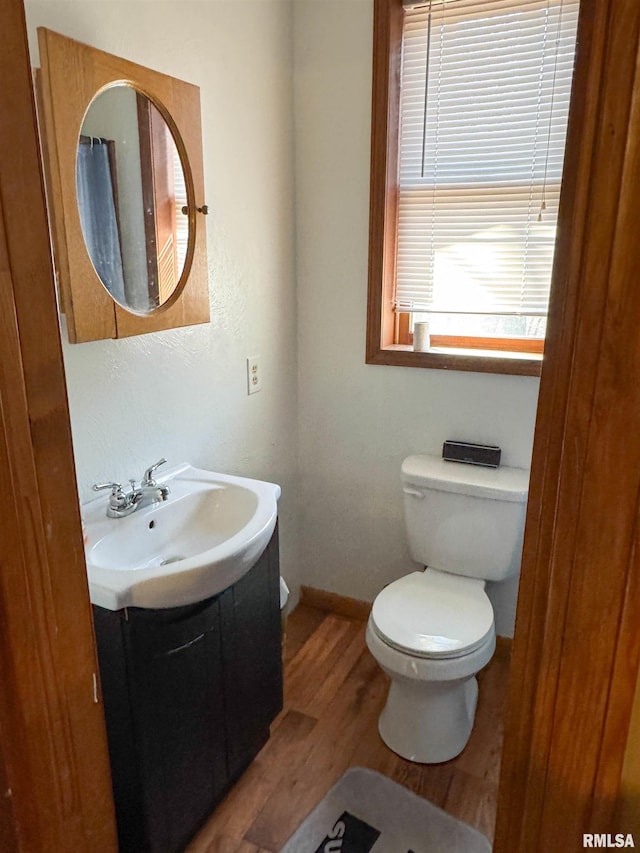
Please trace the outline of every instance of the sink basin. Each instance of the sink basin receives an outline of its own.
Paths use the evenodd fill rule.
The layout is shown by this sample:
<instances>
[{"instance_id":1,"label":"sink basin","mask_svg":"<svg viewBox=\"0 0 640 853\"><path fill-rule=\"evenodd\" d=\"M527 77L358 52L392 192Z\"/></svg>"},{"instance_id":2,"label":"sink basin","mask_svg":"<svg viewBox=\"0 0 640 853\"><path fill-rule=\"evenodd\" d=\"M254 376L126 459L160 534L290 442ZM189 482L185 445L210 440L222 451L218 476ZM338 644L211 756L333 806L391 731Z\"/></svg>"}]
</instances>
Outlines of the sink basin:
<instances>
[{"instance_id":1,"label":"sink basin","mask_svg":"<svg viewBox=\"0 0 640 853\"><path fill-rule=\"evenodd\" d=\"M201 470L184 464L165 471L156 481L168 484L171 491L166 501L139 509L127 517L115 519L106 517L107 502L103 497L82 506L86 538L85 548L90 595L93 604L112 610L128 607L163 608L195 603L223 591L242 577L257 561L266 547L275 528L280 487L276 484Z\"/></svg>"}]
</instances>

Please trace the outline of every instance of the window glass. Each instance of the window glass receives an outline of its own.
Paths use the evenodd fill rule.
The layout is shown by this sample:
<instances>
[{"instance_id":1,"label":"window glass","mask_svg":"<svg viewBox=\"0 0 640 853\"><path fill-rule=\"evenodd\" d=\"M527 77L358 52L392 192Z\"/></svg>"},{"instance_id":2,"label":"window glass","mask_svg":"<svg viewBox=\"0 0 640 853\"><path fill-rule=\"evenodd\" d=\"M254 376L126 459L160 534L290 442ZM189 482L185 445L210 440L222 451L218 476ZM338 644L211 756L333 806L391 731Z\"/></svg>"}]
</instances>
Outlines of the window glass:
<instances>
[{"instance_id":1,"label":"window glass","mask_svg":"<svg viewBox=\"0 0 640 853\"><path fill-rule=\"evenodd\" d=\"M448 335L544 338L575 46L578 0L447 0L436 0L428 5L407 8L404 19L400 115L399 196L396 272L395 311L414 313L413 319L429 319L433 334Z\"/></svg>"}]
</instances>

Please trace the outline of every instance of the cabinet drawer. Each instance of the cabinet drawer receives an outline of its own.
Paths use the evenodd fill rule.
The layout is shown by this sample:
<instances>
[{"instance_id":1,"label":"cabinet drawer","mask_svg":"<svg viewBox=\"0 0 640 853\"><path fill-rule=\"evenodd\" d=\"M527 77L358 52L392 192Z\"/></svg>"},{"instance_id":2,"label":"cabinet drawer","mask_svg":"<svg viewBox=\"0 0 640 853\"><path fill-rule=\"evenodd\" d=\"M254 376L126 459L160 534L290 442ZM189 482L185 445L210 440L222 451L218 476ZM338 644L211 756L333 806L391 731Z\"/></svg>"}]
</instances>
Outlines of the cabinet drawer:
<instances>
[{"instance_id":1,"label":"cabinet drawer","mask_svg":"<svg viewBox=\"0 0 640 853\"><path fill-rule=\"evenodd\" d=\"M125 633L127 637L127 643L131 650L135 649L136 655L154 658L175 654L179 655L191 645L202 641L207 632L217 630L219 618L218 597L195 604L162 610L150 610L131 608L127 611L127 620L125 624Z\"/></svg>"}]
</instances>

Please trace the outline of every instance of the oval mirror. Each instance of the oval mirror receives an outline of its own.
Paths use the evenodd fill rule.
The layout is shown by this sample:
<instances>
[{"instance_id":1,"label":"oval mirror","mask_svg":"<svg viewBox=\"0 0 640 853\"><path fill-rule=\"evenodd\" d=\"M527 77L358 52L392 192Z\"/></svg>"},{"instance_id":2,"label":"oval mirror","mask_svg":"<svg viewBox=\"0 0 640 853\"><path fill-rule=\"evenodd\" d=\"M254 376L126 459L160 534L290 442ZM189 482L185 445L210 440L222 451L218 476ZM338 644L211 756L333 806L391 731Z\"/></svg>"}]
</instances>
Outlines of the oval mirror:
<instances>
[{"instance_id":1,"label":"oval mirror","mask_svg":"<svg viewBox=\"0 0 640 853\"><path fill-rule=\"evenodd\" d=\"M171 129L156 106L146 95L125 83L118 83L99 92L91 102L83 120L76 158L76 191L82 231L87 250L99 279L112 297L120 306L138 314L148 314L169 300L179 285L184 271L190 238L189 217L182 211L188 204L183 164Z\"/></svg>"}]
</instances>

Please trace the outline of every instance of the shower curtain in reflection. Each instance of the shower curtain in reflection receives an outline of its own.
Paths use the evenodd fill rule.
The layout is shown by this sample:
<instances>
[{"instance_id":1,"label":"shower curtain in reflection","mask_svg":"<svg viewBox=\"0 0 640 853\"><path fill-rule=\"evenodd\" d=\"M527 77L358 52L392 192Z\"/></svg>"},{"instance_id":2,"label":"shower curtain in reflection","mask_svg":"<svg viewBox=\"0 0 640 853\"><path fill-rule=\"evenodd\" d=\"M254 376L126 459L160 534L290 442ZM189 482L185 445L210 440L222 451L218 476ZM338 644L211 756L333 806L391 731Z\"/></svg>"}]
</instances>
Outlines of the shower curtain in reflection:
<instances>
[{"instance_id":1,"label":"shower curtain in reflection","mask_svg":"<svg viewBox=\"0 0 640 853\"><path fill-rule=\"evenodd\" d=\"M94 266L103 283L115 299L122 304L126 304L121 248L120 243L107 141L100 139L90 139L83 137L78 147L76 174L78 205L83 234L88 251Z\"/></svg>"}]
</instances>

